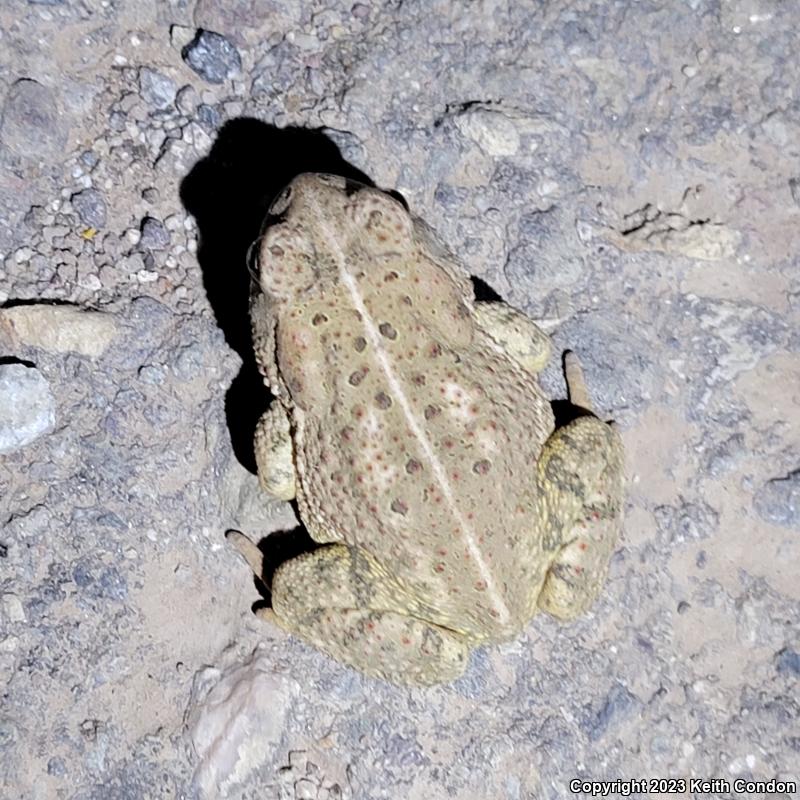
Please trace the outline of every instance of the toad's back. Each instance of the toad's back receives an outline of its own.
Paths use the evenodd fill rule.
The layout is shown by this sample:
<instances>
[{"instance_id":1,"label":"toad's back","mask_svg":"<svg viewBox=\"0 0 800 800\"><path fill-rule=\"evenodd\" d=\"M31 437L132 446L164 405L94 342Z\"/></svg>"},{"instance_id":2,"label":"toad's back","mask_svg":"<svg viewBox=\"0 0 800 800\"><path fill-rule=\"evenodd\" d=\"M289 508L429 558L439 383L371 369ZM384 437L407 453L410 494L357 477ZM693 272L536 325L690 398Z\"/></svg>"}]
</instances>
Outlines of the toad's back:
<instances>
[{"instance_id":1,"label":"toad's back","mask_svg":"<svg viewBox=\"0 0 800 800\"><path fill-rule=\"evenodd\" d=\"M542 445L554 427L550 407L533 377L508 357L476 322L470 282L448 260L424 228L384 194L365 195L356 211L326 208L311 226L307 216L288 218L287 243L302 252L299 289L287 292L285 301L272 306L280 395L293 414L300 509L315 540L342 541L364 547L420 601L422 611L438 622L477 639L497 638L520 629L534 611L528 606L544 576L543 543L532 532L536 494L535 472ZM302 278L303 269L313 270L313 281ZM290 248L279 242L281 257Z\"/></svg>"}]
</instances>

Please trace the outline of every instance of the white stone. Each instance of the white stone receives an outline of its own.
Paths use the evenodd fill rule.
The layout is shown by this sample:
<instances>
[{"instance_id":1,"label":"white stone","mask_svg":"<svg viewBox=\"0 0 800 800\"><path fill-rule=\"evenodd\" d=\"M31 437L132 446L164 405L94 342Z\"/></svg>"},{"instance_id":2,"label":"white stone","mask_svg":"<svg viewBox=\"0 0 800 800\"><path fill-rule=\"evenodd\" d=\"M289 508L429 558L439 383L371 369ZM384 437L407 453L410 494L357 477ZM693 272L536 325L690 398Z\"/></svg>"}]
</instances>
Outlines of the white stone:
<instances>
[{"instance_id":1,"label":"white stone","mask_svg":"<svg viewBox=\"0 0 800 800\"><path fill-rule=\"evenodd\" d=\"M268 659L256 651L250 660L223 673L218 669L209 666L195 675L187 728L198 761L192 782L202 798L226 797L232 787L243 782L248 776L275 757L282 738L286 716L299 691L298 683L287 676L273 672Z\"/></svg>"},{"instance_id":2,"label":"white stone","mask_svg":"<svg viewBox=\"0 0 800 800\"><path fill-rule=\"evenodd\" d=\"M116 335L116 323L113 316L103 313L66 305L43 305L24 305L0 310L0 330L4 330L17 342L28 347L34 347L57 353L74 352L90 357L100 357ZM86 288L95 291L102 287L96 276L87 276Z\"/></svg>"},{"instance_id":3,"label":"white stone","mask_svg":"<svg viewBox=\"0 0 800 800\"><path fill-rule=\"evenodd\" d=\"M55 402L49 384L37 369L17 363L0 365L0 453L12 452L32 442L43 434L52 429L55 423Z\"/></svg>"},{"instance_id":4,"label":"white stone","mask_svg":"<svg viewBox=\"0 0 800 800\"><path fill-rule=\"evenodd\" d=\"M463 135L475 141L489 156L509 156L517 153L520 146L520 137L516 126L513 121L500 113L488 111L484 109L479 109L473 112L464 114L456 118L456 125Z\"/></svg>"},{"instance_id":5,"label":"white stone","mask_svg":"<svg viewBox=\"0 0 800 800\"><path fill-rule=\"evenodd\" d=\"M13 593L4 593L0 601L4 617L11 623L17 623L24 622L26 618L25 612L22 603L17 595Z\"/></svg>"}]
</instances>

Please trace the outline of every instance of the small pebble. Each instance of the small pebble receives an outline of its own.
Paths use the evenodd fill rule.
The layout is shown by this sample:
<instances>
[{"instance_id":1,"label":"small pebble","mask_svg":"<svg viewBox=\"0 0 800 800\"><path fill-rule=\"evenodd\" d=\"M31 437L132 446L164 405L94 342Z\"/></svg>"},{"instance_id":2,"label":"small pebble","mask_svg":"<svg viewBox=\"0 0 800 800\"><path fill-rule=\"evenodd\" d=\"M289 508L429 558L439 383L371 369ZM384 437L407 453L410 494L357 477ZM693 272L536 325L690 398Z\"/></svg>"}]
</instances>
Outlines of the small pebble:
<instances>
[{"instance_id":1,"label":"small pebble","mask_svg":"<svg viewBox=\"0 0 800 800\"><path fill-rule=\"evenodd\" d=\"M55 401L48 382L36 368L17 363L0 365L0 453L12 452L32 442L55 425Z\"/></svg>"},{"instance_id":2,"label":"small pebble","mask_svg":"<svg viewBox=\"0 0 800 800\"><path fill-rule=\"evenodd\" d=\"M241 58L237 49L226 37L214 32L199 29L193 40L182 49L182 57L185 63L202 78L210 83L222 83L234 74L241 70Z\"/></svg>"},{"instance_id":3,"label":"small pebble","mask_svg":"<svg viewBox=\"0 0 800 800\"><path fill-rule=\"evenodd\" d=\"M97 190L90 187L72 195L71 200L73 207L78 214L82 222L86 225L95 228L103 228L106 224L107 215L106 204L102 194Z\"/></svg>"},{"instance_id":4,"label":"small pebble","mask_svg":"<svg viewBox=\"0 0 800 800\"><path fill-rule=\"evenodd\" d=\"M55 159L61 155L68 131L59 115L58 102L55 92L38 81L23 77L12 84L5 98L0 116L2 123L0 130L0 142L11 151L23 157L33 158Z\"/></svg>"},{"instance_id":5,"label":"small pebble","mask_svg":"<svg viewBox=\"0 0 800 800\"><path fill-rule=\"evenodd\" d=\"M141 96L149 105L162 110L172 107L175 101L177 89L175 82L170 78L157 70L149 67L144 67L139 70L139 88Z\"/></svg>"},{"instance_id":6,"label":"small pebble","mask_svg":"<svg viewBox=\"0 0 800 800\"><path fill-rule=\"evenodd\" d=\"M153 217L148 216L142 221L141 230L141 237L139 244L143 249L150 250L161 250L165 249L169 246L170 240L169 233L161 221Z\"/></svg>"}]
</instances>

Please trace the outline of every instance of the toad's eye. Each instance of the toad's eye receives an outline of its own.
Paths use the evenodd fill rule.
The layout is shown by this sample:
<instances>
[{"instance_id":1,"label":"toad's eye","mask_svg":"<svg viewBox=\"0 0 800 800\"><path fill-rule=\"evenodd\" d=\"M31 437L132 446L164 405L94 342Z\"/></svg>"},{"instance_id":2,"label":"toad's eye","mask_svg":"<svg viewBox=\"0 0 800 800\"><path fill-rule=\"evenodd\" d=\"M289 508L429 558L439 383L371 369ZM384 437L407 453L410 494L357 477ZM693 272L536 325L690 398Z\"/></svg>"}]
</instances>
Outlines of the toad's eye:
<instances>
[{"instance_id":1,"label":"toad's eye","mask_svg":"<svg viewBox=\"0 0 800 800\"><path fill-rule=\"evenodd\" d=\"M386 193L401 204L408 213L410 211L408 203L403 195L399 191L395 190L387 190Z\"/></svg>"},{"instance_id":2,"label":"toad's eye","mask_svg":"<svg viewBox=\"0 0 800 800\"><path fill-rule=\"evenodd\" d=\"M278 216L284 213L291 203L292 193L292 186L286 186L273 202L270 208L270 214Z\"/></svg>"}]
</instances>

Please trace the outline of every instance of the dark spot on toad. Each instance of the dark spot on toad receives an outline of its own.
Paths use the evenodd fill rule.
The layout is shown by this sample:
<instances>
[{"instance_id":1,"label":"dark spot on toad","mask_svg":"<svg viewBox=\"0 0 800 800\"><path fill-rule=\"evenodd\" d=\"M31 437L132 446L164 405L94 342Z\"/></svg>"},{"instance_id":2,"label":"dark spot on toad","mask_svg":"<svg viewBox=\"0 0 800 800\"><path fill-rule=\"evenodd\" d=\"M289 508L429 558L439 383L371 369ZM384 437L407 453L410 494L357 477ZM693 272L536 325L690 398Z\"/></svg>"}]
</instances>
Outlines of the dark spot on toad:
<instances>
[{"instance_id":1,"label":"dark spot on toad","mask_svg":"<svg viewBox=\"0 0 800 800\"><path fill-rule=\"evenodd\" d=\"M363 379L366 374L366 370L362 367L361 369L354 371L349 377L348 381L351 386L357 386L361 383Z\"/></svg>"},{"instance_id":2,"label":"dark spot on toad","mask_svg":"<svg viewBox=\"0 0 800 800\"><path fill-rule=\"evenodd\" d=\"M440 414L441 410L437 406L433 405L429 405L425 407L424 415L426 420L430 420L434 418Z\"/></svg>"},{"instance_id":3,"label":"dark spot on toad","mask_svg":"<svg viewBox=\"0 0 800 800\"><path fill-rule=\"evenodd\" d=\"M393 326L389 322L384 322L379 325L379 330L381 334L388 339L393 340L397 338L397 332Z\"/></svg>"},{"instance_id":4,"label":"dark spot on toad","mask_svg":"<svg viewBox=\"0 0 800 800\"><path fill-rule=\"evenodd\" d=\"M384 410L389 408L392 404L392 400L386 393L381 391L375 395L375 400L378 407Z\"/></svg>"},{"instance_id":5,"label":"dark spot on toad","mask_svg":"<svg viewBox=\"0 0 800 800\"><path fill-rule=\"evenodd\" d=\"M487 459L482 459L474 462L472 469L474 473L481 475L487 474L490 470L491 466L491 462Z\"/></svg>"},{"instance_id":6,"label":"dark spot on toad","mask_svg":"<svg viewBox=\"0 0 800 800\"><path fill-rule=\"evenodd\" d=\"M363 352L367 345L366 338L359 336L354 341L354 347L357 352Z\"/></svg>"},{"instance_id":7,"label":"dark spot on toad","mask_svg":"<svg viewBox=\"0 0 800 800\"><path fill-rule=\"evenodd\" d=\"M401 515L406 515L408 511L408 507L406 503L399 499L394 499L390 507L392 511Z\"/></svg>"}]
</instances>

